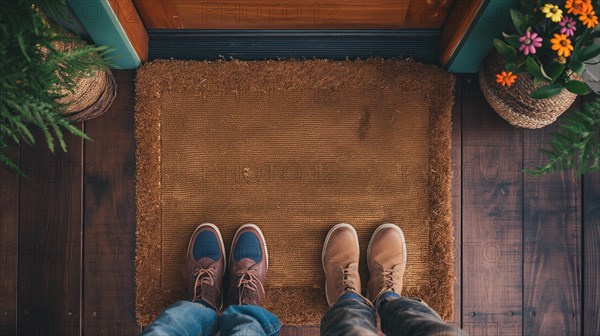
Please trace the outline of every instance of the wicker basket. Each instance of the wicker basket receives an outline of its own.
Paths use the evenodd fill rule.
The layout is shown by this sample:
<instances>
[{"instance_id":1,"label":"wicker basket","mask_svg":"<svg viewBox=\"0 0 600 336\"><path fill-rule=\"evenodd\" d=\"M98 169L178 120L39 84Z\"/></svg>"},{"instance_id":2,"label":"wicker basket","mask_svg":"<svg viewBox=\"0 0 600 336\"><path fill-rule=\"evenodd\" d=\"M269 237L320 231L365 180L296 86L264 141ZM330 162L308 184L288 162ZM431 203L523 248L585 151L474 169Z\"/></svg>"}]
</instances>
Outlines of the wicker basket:
<instances>
[{"instance_id":1,"label":"wicker basket","mask_svg":"<svg viewBox=\"0 0 600 336\"><path fill-rule=\"evenodd\" d=\"M556 96L546 99L535 99L530 97L530 93L542 85L534 85L533 80L527 75L520 75L517 80L510 88L499 85L496 81L496 75L505 69L505 62L498 53L493 51L486 59L479 73L479 80L481 89L486 99L492 108L503 118L514 126L533 129L543 127L553 123L557 118L569 108L578 96L565 90Z\"/></svg>"},{"instance_id":2,"label":"wicker basket","mask_svg":"<svg viewBox=\"0 0 600 336\"><path fill-rule=\"evenodd\" d=\"M74 92L65 92L65 96L58 101L68 105L67 109L63 114L74 121L82 121L94 118L106 112L114 100L116 95L117 86L111 70L95 70L92 76L76 78L77 85ZM56 44L56 48L60 50L70 50L77 47L80 43L68 43L62 42Z\"/></svg>"}]
</instances>

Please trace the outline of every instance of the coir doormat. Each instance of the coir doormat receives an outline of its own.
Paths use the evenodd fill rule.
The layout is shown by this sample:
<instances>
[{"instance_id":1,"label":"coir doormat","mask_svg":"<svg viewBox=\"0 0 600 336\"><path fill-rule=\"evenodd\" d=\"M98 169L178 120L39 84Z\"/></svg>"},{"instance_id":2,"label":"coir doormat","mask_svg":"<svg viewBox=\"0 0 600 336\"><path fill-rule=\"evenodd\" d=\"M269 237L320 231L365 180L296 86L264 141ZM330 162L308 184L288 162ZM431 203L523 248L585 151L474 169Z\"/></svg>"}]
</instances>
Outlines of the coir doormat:
<instances>
[{"instance_id":1,"label":"coir doormat","mask_svg":"<svg viewBox=\"0 0 600 336\"><path fill-rule=\"evenodd\" d=\"M227 251L237 228L246 222L260 226L266 238L270 257L264 305L288 324L317 324L326 309L323 274L320 256L325 235L334 224L344 222L352 224L358 233L362 250L361 273L364 288L367 282L366 250L370 236L378 225L387 222L397 223L404 231L407 241L408 257L404 294L422 298L445 318L451 318L453 301L452 230L450 211L450 140L454 77L439 68L410 61L373 59L365 61L223 61L209 62L187 61L157 61L144 65L138 72L136 92L137 186L137 254L136 258L137 316L140 324L149 324L166 306L189 296L186 292L185 258L188 241L196 226L205 222L215 223L222 231Z\"/></svg>"}]
</instances>

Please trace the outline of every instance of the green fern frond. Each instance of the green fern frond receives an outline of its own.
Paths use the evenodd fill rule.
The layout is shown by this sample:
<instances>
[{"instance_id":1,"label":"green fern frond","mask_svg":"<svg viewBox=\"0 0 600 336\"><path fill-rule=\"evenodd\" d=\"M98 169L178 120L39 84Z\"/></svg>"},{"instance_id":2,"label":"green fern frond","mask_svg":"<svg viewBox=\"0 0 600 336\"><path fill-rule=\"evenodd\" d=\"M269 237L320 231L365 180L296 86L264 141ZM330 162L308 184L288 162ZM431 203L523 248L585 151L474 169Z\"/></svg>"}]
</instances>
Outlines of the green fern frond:
<instances>
[{"instance_id":1,"label":"green fern frond","mask_svg":"<svg viewBox=\"0 0 600 336\"><path fill-rule=\"evenodd\" d=\"M85 134L71 123L63 114L67 106L58 101L67 92L73 92L77 84L77 77L92 76L95 70L106 70L110 61L106 58L109 48L84 44L79 37L70 35L47 19L39 8L37 0L14 0L0 12L0 82L0 162L22 173L10 158L8 153L12 147L18 144L36 144L34 128L40 130L49 149L54 152L57 142L63 151L68 149L63 134L68 132L85 139L90 139ZM64 0L44 0L44 8L58 9L66 5ZM67 51L57 47L59 42L73 43L75 48Z\"/></svg>"},{"instance_id":2,"label":"green fern frond","mask_svg":"<svg viewBox=\"0 0 600 336\"><path fill-rule=\"evenodd\" d=\"M549 143L550 148L541 150L548 162L532 169L526 169L525 172L531 175L537 176L546 174L551 172L568 171L572 170L579 175L600 170L600 97L594 100L585 104L582 111L567 112L567 114L562 120L559 132L552 133L552 137Z\"/></svg>"}]
</instances>

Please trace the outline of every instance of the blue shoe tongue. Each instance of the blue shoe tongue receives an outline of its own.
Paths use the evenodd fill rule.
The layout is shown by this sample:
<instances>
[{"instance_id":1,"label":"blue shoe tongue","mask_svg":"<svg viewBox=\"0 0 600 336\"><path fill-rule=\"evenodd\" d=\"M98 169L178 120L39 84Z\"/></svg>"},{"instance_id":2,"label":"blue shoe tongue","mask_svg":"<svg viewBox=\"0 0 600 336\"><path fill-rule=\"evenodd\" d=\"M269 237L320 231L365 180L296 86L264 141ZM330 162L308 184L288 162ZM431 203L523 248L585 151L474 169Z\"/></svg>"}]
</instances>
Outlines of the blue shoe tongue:
<instances>
[{"instance_id":1,"label":"blue shoe tongue","mask_svg":"<svg viewBox=\"0 0 600 336\"><path fill-rule=\"evenodd\" d=\"M245 232L240 235L237 241L234 253L234 259L237 261L247 258L254 260L255 263L259 263L262 259L261 243L258 237L252 232Z\"/></svg>"},{"instance_id":2,"label":"blue shoe tongue","mask_svg":"<svg viewBox=\"0 0 600 336\"><path fill-rule=\"evenodd\" d=\"M207 230L199 233L194 242L193 249L193 256L195 260L199 260L203 258L209 258L216 261L220 259L221 255L221 250L219 246L219 242L217 236L212 232Z\"/></svg>"}]
</instances>

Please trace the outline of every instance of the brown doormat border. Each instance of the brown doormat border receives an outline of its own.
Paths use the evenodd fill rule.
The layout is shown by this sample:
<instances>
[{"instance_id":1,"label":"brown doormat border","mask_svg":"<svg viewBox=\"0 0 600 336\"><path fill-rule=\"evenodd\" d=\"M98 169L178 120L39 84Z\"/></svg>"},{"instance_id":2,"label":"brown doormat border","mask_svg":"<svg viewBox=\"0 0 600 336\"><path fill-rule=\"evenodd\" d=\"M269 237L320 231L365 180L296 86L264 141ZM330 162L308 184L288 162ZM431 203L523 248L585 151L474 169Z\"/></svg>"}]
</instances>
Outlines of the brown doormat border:
<instances>
[{"instance_id":1,"label":"brown doormat border","mask_svg":"<svg viewBox=\"0 0 600 336\"><path fill-rule=\"evenodd\" d=\"M325 60L291 61L258 61L265 63L301 63L302 70L308 72L312 69L328 66L330 72L319 70L321 76L310 78L308 82L298 83L295 76L282 76L281 81L288 87L334 87L342 80L346 83L357 83L372 90L390 84L386 81L361 82L360 72L356 73L345 72L343 68L335 66L349 62L364 62L383 66L389 62L402 63L409 79L427 78L436 80L418 80L419 90L427 90L430 108L428 184L430 192L428 222L430 229L430 284L427 289L421 289L420 296L446 320L453 319L453 229L451 221L450 196L451 170L450 158L451 138L451 110L454 80L452 75L435 66L419 64L408 60L393 60L371 59L363 61L336 62ZM195 81L185 71L197 61L161 61L146 63L138 72L136 91L136 186L137 225L136 230L136 316L140 325L148 325L171 301L171 293L161 288L161 240L155 237L161 232L161 133L160 112L161 104L149 102L158 100L164 92L190 86L202 88L204 84ZM236 78L232 75L219 84L225 87L237 87L235 82L225 82ZM231 61L232 66L245 67L254 62ZM260 79L247 85L256 91Z\"/></svg>"}]
</instances>

